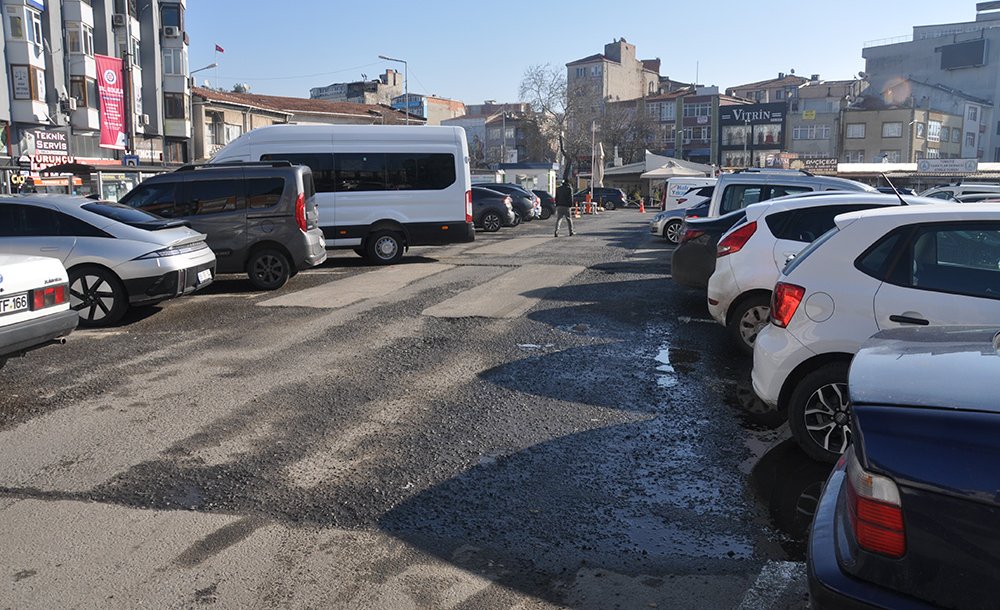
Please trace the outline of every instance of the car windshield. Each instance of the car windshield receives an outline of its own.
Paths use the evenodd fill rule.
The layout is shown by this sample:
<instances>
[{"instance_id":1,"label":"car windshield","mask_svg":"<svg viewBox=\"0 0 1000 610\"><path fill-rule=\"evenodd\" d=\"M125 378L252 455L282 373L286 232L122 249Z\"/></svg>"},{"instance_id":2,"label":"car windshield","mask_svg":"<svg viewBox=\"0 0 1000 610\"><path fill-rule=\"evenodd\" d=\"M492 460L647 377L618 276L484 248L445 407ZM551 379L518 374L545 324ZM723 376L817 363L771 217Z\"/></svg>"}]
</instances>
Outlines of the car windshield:
<instances>
[{"instance_id":1,"label":"car windshield","mask_svg":"<svg viewBox=\"0 0 1000 610\"><path fill-rule=\"evenodd\" d=\"M187 225L185 221L170 220L121 204L109 202L96 202L82 205L84 210L116 221L134 227L149 229L159 229Z\"/></svg>"}]
</instances>

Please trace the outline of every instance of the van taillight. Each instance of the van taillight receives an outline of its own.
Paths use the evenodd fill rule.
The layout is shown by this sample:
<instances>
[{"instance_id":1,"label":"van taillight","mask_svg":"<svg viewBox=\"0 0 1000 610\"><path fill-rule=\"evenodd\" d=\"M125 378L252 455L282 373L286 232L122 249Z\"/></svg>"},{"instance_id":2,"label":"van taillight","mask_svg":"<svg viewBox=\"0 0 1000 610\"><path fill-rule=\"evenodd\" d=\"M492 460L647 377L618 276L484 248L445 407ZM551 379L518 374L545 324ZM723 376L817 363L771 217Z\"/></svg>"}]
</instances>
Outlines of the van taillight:
<instances>
[{"instance_id":1,"label":"van taillight","mask_svg":"<svg viewBox=\"0 0 1000 610\"><path fill-rule=\"evenodd\" d=\"M67 302L67 285L63 284L61 285L53 286L32 290L32 301L31 306L32 310L39 310L49 307L63 304Z\"/></svg>"},{"instance_id":2,"label":"van taillight","mask_svg":"<svg viewBox=\"0 0 1000 610\"><path fill-rule=\"evenodd\" d=\"M472 193L469 189L466 193L466 223L473 223L472 210Z\"/></svg>"},{"instance_id":3,"label":"van taillight","mask_svg":"<svg viewBox=\"0 0 1000 610\"><path fill-rule=\"evenodd\" d=\"M852 450L847 461L846 477L847 481L847 506L849 523L859 546L868 551L893 558L900 558L905 554L906 548L905 528L898 487L891 479L865 471Z\"/></svg>"},{"instance_id":4,"label":"van taillight","mask_svg":"<svg viewBox=\"0 0 1000 610\"><path fill-rule=\"evenodd\" d=\"M755 232L756 228L756 221L747 224L739 228L728 235L720 241L717 247L717 257L722 257L740 251Z\"/></svg>"},{"instance_id":5,"label":"van taillight","mask_svg":"<svg viewBox=\"0 0 1000 610\"><path fill-rule=\"evenodd\" d=\"M775 286L772 296L771 308L770 311L772 323L782 328L786 328L788 324L794 315L803 298L805 291L803 287L782 282L778 282Z\"/></svg>"},{"instance_id":6,"label":"van taillight","mask_svg":"<svg viewBox=\"0 0 1000 610\"><path fill-rule=\"evenodd\" d=\"M296 200L295 209L295 215L298 226L302 232L307 232L307 225L305 205L305 198L304 193L299 193Z\"/></svg>"}]
</instances>

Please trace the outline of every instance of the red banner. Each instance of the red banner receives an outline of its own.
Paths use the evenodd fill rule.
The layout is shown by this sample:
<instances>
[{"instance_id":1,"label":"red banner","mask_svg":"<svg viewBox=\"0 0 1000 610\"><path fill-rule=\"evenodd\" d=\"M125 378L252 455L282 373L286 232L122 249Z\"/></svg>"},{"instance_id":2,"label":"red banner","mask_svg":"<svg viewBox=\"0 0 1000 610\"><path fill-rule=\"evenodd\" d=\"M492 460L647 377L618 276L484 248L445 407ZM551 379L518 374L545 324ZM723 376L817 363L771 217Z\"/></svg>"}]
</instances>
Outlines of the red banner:
<instances>
[{"instance_id":1,"label":"red banner","mask_svg":"<svg viewBox=\"0 0 1000 610\"><path fill-rule=\"evenodd\" d=\"M100 147L122 150L126 149L124 92L123 88L122 67L122 60L118 58L100 55L95 55L97 74L97 81L100 103L100 118L101 130Z\"/></svg>"}]
</instances>

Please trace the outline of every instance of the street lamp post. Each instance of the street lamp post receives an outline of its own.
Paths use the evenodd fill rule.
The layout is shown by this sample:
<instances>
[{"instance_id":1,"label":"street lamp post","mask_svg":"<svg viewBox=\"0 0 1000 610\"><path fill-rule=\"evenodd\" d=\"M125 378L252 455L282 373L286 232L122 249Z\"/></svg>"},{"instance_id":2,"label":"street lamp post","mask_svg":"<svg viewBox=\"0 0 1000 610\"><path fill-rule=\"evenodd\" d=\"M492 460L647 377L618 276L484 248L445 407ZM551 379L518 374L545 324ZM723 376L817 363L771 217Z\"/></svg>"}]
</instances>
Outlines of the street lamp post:
<instances>
[{"instance_id":1,"label":"street lamp post","mask_svg":"<svg viewBox=\"0 0 1000 610\"><path fill-rule=\"evenodd\" d=\"M194 82L193 75L199 72L211 69L216 68L218 64L214 62L206 66L189 72L188 79L188 87L191 92L189 99L191 126L191 136L189 140L189 155L188 153L189 162L194 162L194 144L195 134L194 103L193 94Z\"/></svg>"},{"instance_id":2,"label":"street lamp post","mask_svg":"<svg viewBox=\"0 0 1000 610\"><path fill-rule=\"evenodd\" d=\"M744 150L743 159L746 167L750 167L751 165L749 160L747 156L748 152L747 149L748 141L751 137L750 119L745 119L744 142Z\"/></svg>"},{"instance_id":3,"label":"street lamp post","mask_svg":"<svg viewBox=\"0 0 1000 610\"><path fill-rule=\"evenodd\" d=\"M405 110L406 115L405 118L405 124L409 125L409 116L410 100L408 94L408 70L407 61L382 55L378 55L379 59L393 62L402 63L404 67L404 88Z\"/></svg>"}]
</instances>

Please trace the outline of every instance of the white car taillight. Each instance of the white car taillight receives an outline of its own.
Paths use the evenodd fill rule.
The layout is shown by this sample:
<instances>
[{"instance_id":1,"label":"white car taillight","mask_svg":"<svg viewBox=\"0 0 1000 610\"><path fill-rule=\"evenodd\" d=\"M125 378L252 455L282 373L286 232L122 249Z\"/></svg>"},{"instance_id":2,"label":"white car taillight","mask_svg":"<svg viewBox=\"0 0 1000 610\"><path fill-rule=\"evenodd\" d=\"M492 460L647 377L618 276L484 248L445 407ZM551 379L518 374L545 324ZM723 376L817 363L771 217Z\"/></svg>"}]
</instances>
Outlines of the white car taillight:
<instances>
[{"instance_id":1,"label":"white car taillight","mask_svg":"<svg viewBox=\"0 0 1000 610\"><path fill-rule=\"evenodd\" d=\"M859 546L868 551L893 558L900 558L906 553L906 537L899 491L894 481L886 477L867 472L863 469L852 450L847 460L847 506L849 523Z\"/></svg>"}]
</instances>

